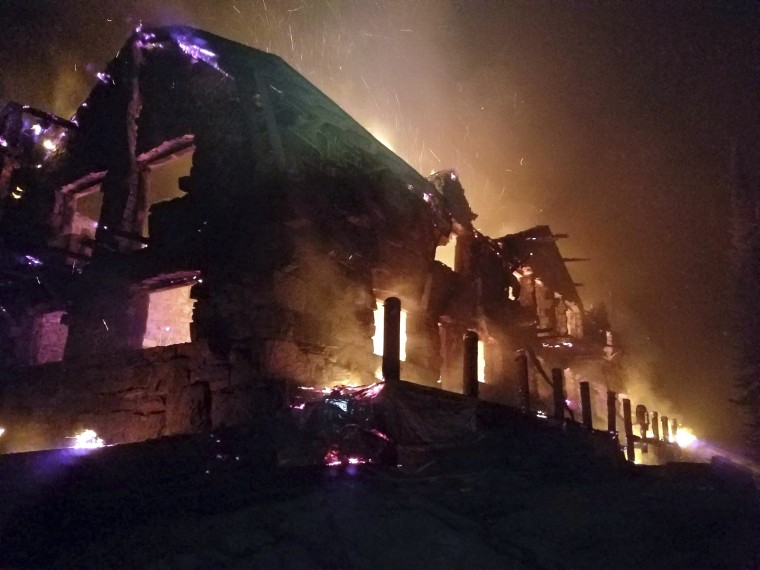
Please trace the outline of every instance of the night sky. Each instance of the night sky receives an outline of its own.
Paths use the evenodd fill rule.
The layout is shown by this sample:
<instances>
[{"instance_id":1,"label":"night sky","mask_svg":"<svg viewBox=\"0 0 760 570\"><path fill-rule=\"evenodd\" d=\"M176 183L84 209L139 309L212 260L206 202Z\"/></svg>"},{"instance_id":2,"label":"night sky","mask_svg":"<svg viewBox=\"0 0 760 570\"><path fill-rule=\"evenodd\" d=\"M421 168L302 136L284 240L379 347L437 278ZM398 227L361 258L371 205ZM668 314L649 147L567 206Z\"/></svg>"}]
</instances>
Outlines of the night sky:
<instances>
[{"instance_id":1,"label":"night sky","mask_svg":"<svg viewBox=\"0 0 760 570\"><path fill-rule=\"evenodd\" d=\"M140 20L147 25L188 24L280 55L422 173L457 167L482 231L494 237L543 223L572 237L560 244L567 256L592 258L570 266L586 304L605 302L630 357L637 403L652 404L655 396L670 402L651 407L676 415L698 432L721 442L737 442L742 421L732 403L731 283L728 269L732 149L743 136L757 139L760 73L759 14L756 2L508 2L423 0L418 2L281 0L138 1L0 0L0 105L11 99L69 117L95 83L95 75L114 55Z\"/></svg>"}]
</instances>

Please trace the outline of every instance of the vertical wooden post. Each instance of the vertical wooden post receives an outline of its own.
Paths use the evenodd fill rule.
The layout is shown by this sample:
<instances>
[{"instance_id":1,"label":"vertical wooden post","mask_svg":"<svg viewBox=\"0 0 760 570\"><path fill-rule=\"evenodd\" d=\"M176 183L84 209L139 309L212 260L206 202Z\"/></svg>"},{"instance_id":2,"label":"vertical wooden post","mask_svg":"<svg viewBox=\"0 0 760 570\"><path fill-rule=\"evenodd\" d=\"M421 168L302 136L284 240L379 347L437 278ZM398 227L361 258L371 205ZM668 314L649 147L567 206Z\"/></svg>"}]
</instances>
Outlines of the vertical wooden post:
<instances>
[{"instance_id":1,"label":"vertical wooden post","mask_svg":"<svg viewBox=\"0 0 760 570\"><path fill-rule=\"evenodd\" d=\"M631 404L630 399L623 399L623 406L624 424L626 440L627 459L632 462L635 460L634 435L633 434L632 423Z\"/></svg>"},{"instance_id":2,"label":"vertical wooden post","mask_svg":"<svg viewBox=\"0 0 760 570\"><path fill-rule=\"evenodd\" d=\"M616 434L617 432L617 396L616 392L612 391L607 391L607 414L608 424L607 429L609 433Z\"/></svg>"},{"instance_id":3,"label":"vertical wooden post","mask_svg":"<svg viewBox=\"0 0 760 570\"><path fill-rule=\"evenodd\" d=\"M479 389L478 374L478 345L479 337L477 333L473 331L467 331L464 336L463 341L464 345L463 356L463 393L467 396L477 398Z\"/></svg>"},{"instance_id":4,"label":"vertical wooden post","mask_svg":"<svg viewBox=\"0 0 760 570\"><path fill-rule=\"evenodd\" d=\"M528 358L525 350L519 350L516 358L518 371L518 385L521 410L525 413L530 413L530 390L528 368Z\"/></svg>"},{"instance_id":5,"label":"vertical wooden post","mask_svg":"<svg viewBox=\"0 0 760 570\"><path fill-rule=\"evenodd\" d=\"M588 382L581 382L580 385L582 412L582 418L583 426L589 430L593 429L590 390L590 386Z\"/></svg>"},{"instance_id":6,"label":"vertical wooden post","mask_svg":"<svg viewBox=\"0 0 760 570\"><path fill-rule=\"evenodd\" d=\"M639 426L640 433L640 437L645 440L649 427L649 415L646 406L640 404L636 406L635 414L637 422Z\"/></svg>"},{"instance_id":7,"label":"vertical wooden post","mask_svg":"<svg viewBox=\"0 0 760 570\"><path fill-rule=\"evenodd\" d=\"M652 415L651 422L653 434L653 438L655 441L659 441L660 436L659 421L659 417L658 412L654 411L653 410Z\"/></svg>"},{"instance_id":8,"label":"vertical wooden post","mask_svg":"<svg viewBox=\"0 0 760 570\"><path fill-rule=\"evenodd\" d=\"M564 420L565 399L564 376L562 368L553 368L552 371L553 396L554 408L554 418L560 421Z\"/></svg>"},{"instance_id":9,"label":"vertical wooden post","mask_svg":"<svg viewBox=\"0 0 760 570\"><path fill-rule=\"evenodd\" d=\"M679 424L677 419L672 419L671 422L671 437L673 442L677 441L677 436Z\"/></svg>"},{"instance_id":10,"label":"vertical wooden post","mask_svg":"<svg viewBox=\"0 0 760 570\"><path fill-rule=\"evenodd\" d=\"M662 436L663 441L668 442L670 441L669 434L669 424L668 417L666 416L661 416L662 433L663 431Z\"/></svg>"},{"instance_id":11,"label":"vertical wooden post","mask_svg":"<svg viewBox=\"0 0 760 570\"><path fill-rule=\"evenodd\" d=\"M394 382L400 380L400 326L401 304L399 299L395 297L388 297L384 303L384 318L382 372L385 382Z\"/></svg>"}]
</instances>

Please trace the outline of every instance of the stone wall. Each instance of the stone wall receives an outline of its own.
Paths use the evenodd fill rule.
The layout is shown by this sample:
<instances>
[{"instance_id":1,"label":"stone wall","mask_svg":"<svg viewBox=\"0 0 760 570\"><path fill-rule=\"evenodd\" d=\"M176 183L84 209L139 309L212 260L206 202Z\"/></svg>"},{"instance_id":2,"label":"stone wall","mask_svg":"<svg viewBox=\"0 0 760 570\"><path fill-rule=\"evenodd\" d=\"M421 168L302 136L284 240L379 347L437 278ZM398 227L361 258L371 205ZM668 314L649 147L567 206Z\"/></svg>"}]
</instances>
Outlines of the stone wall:
<instances>
[{"instance_id":1,"label":"stone wall","mask_svg":"<svg viewBox=\"0 0 760 570\"><path fill-rule=\"evenodd\" d=\"M67 438L84 429L93 429L108 443L128 443L169 435L200 432L209 429L246 423L263 414L271 414L285 405L296 379L310 378L316 385L357 382L350 371L338 365L328 352L281 340L261 342L244 348L239 346L227 354L214 354L203 341L106 355L97 355L72 363L58 362L11 371L0 387L0 422L7 431L0 442L0 449L6 452L24 451L72 445Z\"/></svg>"}]
</instances>

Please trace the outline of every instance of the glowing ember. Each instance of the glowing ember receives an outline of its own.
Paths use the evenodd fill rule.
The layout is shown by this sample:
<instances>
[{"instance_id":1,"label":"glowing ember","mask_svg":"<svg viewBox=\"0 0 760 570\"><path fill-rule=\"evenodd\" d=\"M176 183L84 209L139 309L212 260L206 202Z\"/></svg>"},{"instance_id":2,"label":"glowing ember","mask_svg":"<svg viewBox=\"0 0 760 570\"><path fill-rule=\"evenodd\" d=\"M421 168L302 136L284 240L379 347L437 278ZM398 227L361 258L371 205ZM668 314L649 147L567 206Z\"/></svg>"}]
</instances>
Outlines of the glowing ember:
<instances>
[{"instance_id":1,"label":"glowing ember","mask_svg":"<svg viewBox=\"0 0 760 570\"><path fill-rule=\"evenodd\" d=\"M325 465L330 466L335 466L343 464L338 451L336 448L332 448L327 451L323 461Z\"/></svg>"},{"instance_id":2,"label":"glowing ember","mask_svg":"<svg viewBox=\"0 0 760 570\"><path fill-rule=\"evenodd\" d=\"M385 434L374 428L370 430L372 434L387 442L390 442L390 438Z\"/></svg>"},{"instance_id":3,"label":"glowing ember","mask_svg":"<svg viewBox=\"0 0 760 570\"><path fill-rule=\"evenodd\" d=\"M372 384L367 387L360 387L356 395L357 399L372 399L376 397L384 388L385 384L381 382Z\"/></svg>"},{"instance_id":4,"label":"glowing ember","mask_svg":"<svg viewBox=\"0 0 760 570\"><path fill-rule=\"evenodd\" d=\"M102 72L97 72L96 76L100 82L107 84L109 83L113 83L113 82L110 76L106 73Z\"/></svg>"},{"instance_id":5,"label":"glowing ember","mask_svg":"<svg viewBox=\"0 0 760 570\"><path fill-rule=\"evenodd\" d=\"M77 434L69 439L74 439L74 445L70 446L74 449L91 449L103 447L105 446L105 441L98 437L96 432L90 428Z\"/></svg>"},{"instance_id":6,"label":"glowing ember","mask_svg":"<svg viewBox=\"0 0 760 570\"><path fill-rule=\"evenodd\" d=\"M687 448L692 446L697 440L696 436L691 429L679 426L678 431L675 437L675 441L678 446L682 448Z\"/></svg>"}]
</instances>

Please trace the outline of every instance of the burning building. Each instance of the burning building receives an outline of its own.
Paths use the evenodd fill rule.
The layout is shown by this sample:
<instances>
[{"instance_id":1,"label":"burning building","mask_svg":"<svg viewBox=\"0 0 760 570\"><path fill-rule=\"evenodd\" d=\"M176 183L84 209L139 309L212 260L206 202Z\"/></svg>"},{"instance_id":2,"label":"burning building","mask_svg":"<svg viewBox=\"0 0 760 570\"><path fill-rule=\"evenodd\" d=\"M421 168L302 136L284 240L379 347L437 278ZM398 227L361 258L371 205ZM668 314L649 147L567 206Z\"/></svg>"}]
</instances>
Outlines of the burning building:
<instances>
[{"instance_id":1,"label":"burning building","mask_svg":"<svg viewBox=\"0 0 760 570\"><path fill-rule=\"evenodd\" d=\"M556 242L561 237L544 226L493 239L479 232L456 171L441 171L426 179L405 163L280 58L195 29L172 27L137 31L100 75L98 83L70 121L19 104L8 104L0 116L0 364L2 368L0 415L7 429L6 450L30 449L53 445L80 428L92 428L109 443L123 443L240 424L272 414L292 400L295 389L372 384L380 372L381 305L387 297L399 298L403 312L402 379L433 388L463 392L463 334L478 332L482 398L517 406L529 399L534 410L551 408L550 369L564 370L569 411L576 409L579 382L589 382L604 411L607 390L621 391L620 355L603 310L585 310ZM456 240L454 268L436 261L436 249Z\"/></svg>"}]
</instances>

